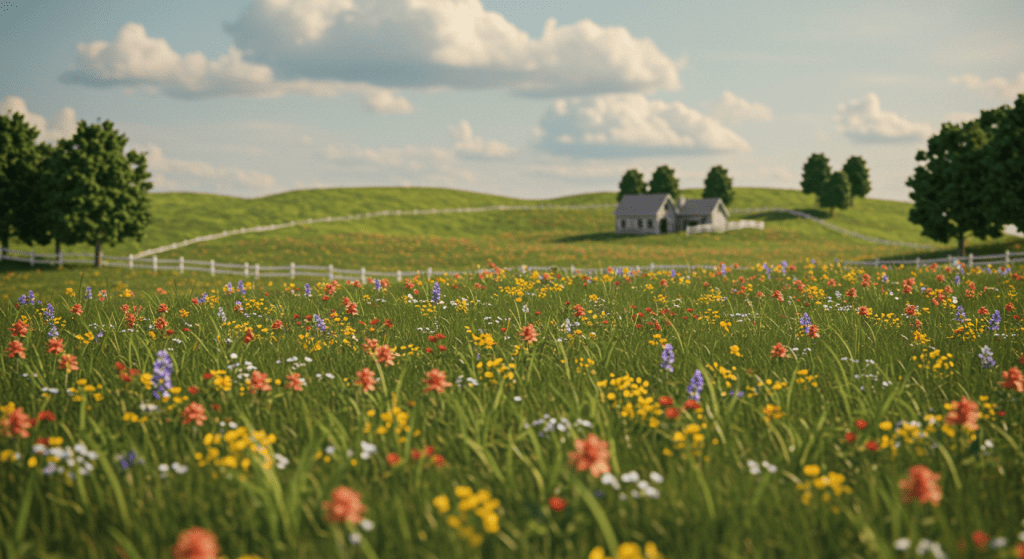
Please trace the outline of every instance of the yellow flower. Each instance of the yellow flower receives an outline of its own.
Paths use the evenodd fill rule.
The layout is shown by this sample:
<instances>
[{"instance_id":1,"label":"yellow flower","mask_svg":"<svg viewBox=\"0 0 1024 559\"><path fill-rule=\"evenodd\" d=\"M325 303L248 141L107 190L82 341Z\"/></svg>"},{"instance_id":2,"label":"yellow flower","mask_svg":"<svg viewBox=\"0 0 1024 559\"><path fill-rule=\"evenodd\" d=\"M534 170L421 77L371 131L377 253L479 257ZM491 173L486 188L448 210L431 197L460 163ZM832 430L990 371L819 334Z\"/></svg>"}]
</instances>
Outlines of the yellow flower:
<instances>
[{"instance_id":1,"label":"yellow flower","mask_svg":"<svg viewBox=\"0 0 1024 559\"><path fill-rule=\"evenodd\" d=\"M805 476L810 477L818 477L821 473L821 469L818 465L812 464L808 464L803 467L803 472Z\"/></svg>"},{"instance_id":2,"label":"yellow flower","mask_svg":"<svg viewBox=\"0 0 1024 559\"><path fill-rule=\"evenodd\" d=\"M887 420L882 422L879 425L880 429L884 431L889 431L893 429L893 423Z\"/></svg>"},{"instance_id":3,"label":"yellow flower","mask_svg":"<svg viewBox=\"0 0 1024 559\"><path fill-rule=\"evenodd\" d=\"M604 548L601 546L596 546L587 554L587 559L605 559L608 557L605 552Z\"/></svg>"},{"instance_id":4,"label":"yellow flower","mask_svg":"<svg viewBox=\"0 0 1024 559\"><path fill-rule=\"evenodd\" d=\"M739 346L737 345L731 345L729 349L731 354L738 357L743 357L740 352Z\"/></svg>"},{"instance_id":5,"label":"yellow flower","mask_svg":"<svg viewBox=\"0 0 1024 559\"><path fill-rule=\"evenodd\" d=\"M34 468L38 464L38 460L36 456L32 456L28 458L27 462L27 466L30 468Z\"/></svg>"},{"instance_id":6,"label":"yellow flower","mask_svg":"<svg viewBox=\"0 0 1024 559\"><path fill-rule=\"evenodd\" d=\"M450 501L447 495L438 495L432 500L432 504L437 511L441 514L445 514L450 511L451 506Z\"/></svg>"},{"instance_id":7,"label":"yellow flower","mask_svg":"<svg viewBox=\"0 0 1024 559\"><path fill-rule=\"evenodd\" d=\"M643 559L642 547L637 542L624 542L619 545L616 555L616 559Z\"/></svg>"},{"instance_id":8,"label":"yellow flower","mask_svg":"<svg viewBox=\"0 0 1024 559\"><path fill-rule=\"evenodd\" d=\"M460 499L465 499L473 495L473 491L471 487L463 485L456 487L454 492L456 496Z\"/></svg>"}]
</instances>

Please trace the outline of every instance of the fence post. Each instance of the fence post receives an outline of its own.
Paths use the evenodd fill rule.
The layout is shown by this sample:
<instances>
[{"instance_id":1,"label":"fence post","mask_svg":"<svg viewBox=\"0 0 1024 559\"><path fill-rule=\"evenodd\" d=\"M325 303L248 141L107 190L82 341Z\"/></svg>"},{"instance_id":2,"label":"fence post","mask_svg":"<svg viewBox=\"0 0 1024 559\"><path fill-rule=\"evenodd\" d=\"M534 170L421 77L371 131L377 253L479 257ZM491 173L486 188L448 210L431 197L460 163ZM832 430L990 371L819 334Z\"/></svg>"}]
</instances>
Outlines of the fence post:
<instances>
[{"instance_id":1,"label":"fence post","mask_svg":"<svg viewBox=\"0 0 1024 559\"><path fill-rule=\"evenodd\" d=\"M63 251L59 251L57 254L58 266L59 267L63 267Z\"/></svg>"},{"instance_id":2,"label":"fence post","mask_svg":"<svg viewBox=\"0 0 1024 559\"><path fill-rule=\"evenodd\" d=\"M968 256L968 267L973 267L974 265L974 257L973 253L969 253Z\"/></svg>"},{"instance_id":3,"label":"fence post","mask_svg":"<svg viewBox=\"0 0 1024 559\"><path fill-rule=\"evenodd\" d=\"M3 260L5 255L6 249L5 247L0 247L0 261L2 261Z\"/></svg>"},{"instance_id":4,"label":"fence post","mask_svg":"<svg viewBox=\"0 0 1024 559\"><path fill-rule=\"evenodd\" d=\"M210 262L210 270L211 276L215 275L215 260L211 259Z\"/></svg>"},{"instance_id":5,"label":"fence post","mask_svg":"<svg viewBox=\"0 0 1024 559\"><path fill-rule=\"evenodd\" d=\"M570 268L570 276L574 277L576 274L576 269L574 265L571 265Z\"/></svg>"},{"instance_id":6,"label":"fence post","mask_svg":"<svg viewBox=\"0 0 1024 559\"><path fill-rule=\"evenodd\" d=\"M128 267L130 270L134 269L134 255L129 253L128 258Z\"/></svg>"},{"instance_id":7,"label":"fence post","mask_svg":"<svg viewBox=\"0 0 1024 559\"><path fill-rule=\"evenodd\" d=\"M875 267L879 267L880 265L880 260L881 259L877 258L875 260Z\"/></svg>"},{"instance_id":8,"label":"fence post","mask_svg":"<svg viewBox=\"0 0 1024 559\"><path fill-rule=\"evenodd\" d=\"M1011 262L1010 255L1010 251L1008 248L1005 252L1005 263L1008 267L1009 266Z\"/></svg>"},{"instance_id":9,"label":"fence post","mask_svg":"<svg viewBox=\"0 0 1024 559\"><path fill-rule=\"evenodd\" d=\"M650 271L653 272L654 270L655 265L652 261L650 264Z\"/></svg>"},{"instance_id":10,"label":"fence post","mask_svg":"<svg viewBox=\"0 0 1024 559\"><path fill-rule=\"evenodd\" d=\"M361 267L361 283L365 284L366 280L366 269L365 267Z\"/></svg>"},{"instance_id":11,"label":"fence post","mask_svg":"<svg viewBox=\"0 0 1024 559\"><path fill-rule=\"evenodd\" d=\"M249 264L250 263L246 262L244 264L244 271L243 269L244 277L246 277L246 279L249 275Z\"/></svg>"},{"instance_id":12,"label":"fence post","mask_svg":"<svg viewBox=\"0 0 1024 559\"><path fill-rule=\"evenodd\" d=\"M329 281L333 282L334 280L334 269L333 264L329 264L328 267L328 271Z\"/></svg>"},{"instance_id":13,"label":"fence post","mask_svg":"<svg viewBox=\"0 0 1024 559\"><path fill-rule=\"evenodd\" d=\"M255 266L254 276L256 280L259 280L259 276L260 268L258 263L256 263Z\"/></svg>"},{"instance_id":14,"label":"fence post","mask_svg":"<svg viewBox=\"0 0 1024 559\"><path fill-rule=\"evenodd\" d=\"M916 267L919 268L920 268L921 263L921 259L922 258L918 257L916 259Z\"/></svg>"},{"instance_id":15,"label":"fence post","mask_svg":"<svg viewBox=\"0 0 1024 559\"><path fill-rule=\"evenodd\" d=\"M401 270L397 270L396 278L396 282L401 282L402 280L402 272Z\"/></svg>"},{"instance_id":16,"label":"fence post","mask_svg":"<svg viewBox=\"0 0 1024 559\"><path fill-rule=\"evenodd\" d=\"M158 272L158 256L154 255L152 259L153 270L154 272Z\"/></svg>"},{"instance_id":17,"label":"fence post","mask_svg":"<svg viewBox=\"0 0 1024 559\"><path fill-rule=\"evenodd\" d=\"M291 261L290 266L290 279L294 279L295 277L295 263Z\"/></svg>"},{"instance_id":18,"label":"fence post","mask_svg":"<svg viewBox=\"0 0 1024 559\"><path fill-rule=\"evenodd\" d=\"M427 272L427 278L429 281L432 277L432 267L428 267Z\"/></svg>"},{"instance_id":19,"label":"fence post","mask_svg":"<svg viewBox=\"0 0 1024 559\"><path fill-rule=\"evenodd\" d=\"M185 260L183 256L179 256L179 274L183 274L185 270L184 268L185 264Z\"/></svg>"},{"instance_id":20,"label":"fence post","mask_svg":"<svg viewBox=\"0 0 1024 559\"><path fill-rule=\"evenodd\" d=\"M31 251L30 252L30 266L34 266L35 264L35 259L34 250L33 250Z\"/></svg>"}]
</instances>

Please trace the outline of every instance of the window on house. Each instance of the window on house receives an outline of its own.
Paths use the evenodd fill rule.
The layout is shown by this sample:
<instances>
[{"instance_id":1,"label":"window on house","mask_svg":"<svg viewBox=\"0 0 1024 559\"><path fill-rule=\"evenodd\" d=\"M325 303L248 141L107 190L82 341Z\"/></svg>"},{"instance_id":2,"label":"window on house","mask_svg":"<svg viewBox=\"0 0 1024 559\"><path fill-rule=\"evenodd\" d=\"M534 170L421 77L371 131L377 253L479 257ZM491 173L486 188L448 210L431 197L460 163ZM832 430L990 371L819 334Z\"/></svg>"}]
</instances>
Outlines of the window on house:
<instances>
[{"instance_id":1,"label":"window on house","mask_svg":"<svg viewBox=\"0 0 1024 559\"><path fill-rule=\"evenodd\" d=\"M624 220L621 220L621 227L624 228L626 227L626 220L622 219Z\"/></svg>"},{"instance_id":2,"label":"window on house","mask_svg":"<svg viewBox=\"0 0 1024 559\"><path fill-rule=\"evenodd\" d=\"M650 219L647 220L647 225L648 229L652 229L653 227L653 221Z\"/></svg>"}]
</instances>

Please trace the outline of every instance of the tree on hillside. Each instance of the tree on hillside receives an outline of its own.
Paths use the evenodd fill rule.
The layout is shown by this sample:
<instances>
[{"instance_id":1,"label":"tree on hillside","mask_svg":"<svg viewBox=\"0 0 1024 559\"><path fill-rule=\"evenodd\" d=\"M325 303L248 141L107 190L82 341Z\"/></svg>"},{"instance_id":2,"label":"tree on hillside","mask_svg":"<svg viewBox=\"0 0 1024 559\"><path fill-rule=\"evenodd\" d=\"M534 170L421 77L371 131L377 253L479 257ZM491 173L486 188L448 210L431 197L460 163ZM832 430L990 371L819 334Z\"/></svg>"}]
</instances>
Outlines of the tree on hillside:
<instances>
[{"instance_id":1,"label":"tree on hillside","mask_svg":"<svg viewBox=\"0 0 1024 559\"><path fill-rule=\"evenodd\" d=\"M9 249L9 239L14 235L27 244L45 244L49 242L44 213L46 199L42 194L38 179L39 166L48 155L51 148L47 145L36 146L35 141L39 131L25 121L21 112L9 115L0 115L0 239L3 249Z\"/></svg>"},{"instance_id":2,"label":"tree on hillside","mask_svg":"<svg viewBox=\"0 0 1024 559\"><path fill-rule=\"evenodd\" d=\"M110 121L89 126L84 120L79 122L76 134L70 139L59 141L54 154L48 159L47 175L52 182L51 187L62 193L70 203L65 218L68 233L74 238L89 243L95 247L95 265L99 266L100 251L103 244L115 245L127 238L140 239L151 218L147 193L153 185L145 180L151 176L146 170L145 154L130 151L126 156L123 151L128 139L114 129Z\"/></svg>"},{"instance_id":3,"label":"tree on hillside","mask_svg":"<svg viewBox=\"0 0 1024 559\"><path fill-rule=\"evenodd\" d=\"M647 186L643 179L643 175L635 169L630 169L623 177L619 184L620 191L617 197L617 201L621 201L623 195L642 194L646 192Z\"/></svg>"},{"instance_id":4,"label":"tree on hillside","mask_svg":"<svg viewBox=\"0 0 1024 559\"><path fill-rule=\"evenodd\" d=\"M928 152L919 151L914 159L928 163L915 169L915 173L906 183L913 191L910 196L914 204L909 213L909 221L923 227L923 235L943 243L952 237L957 239L959 255L964 256L964 237L967 232L981 239L1000 236L1003 223L999 208L1002 203L1002 193L988 184L985 180L987 160L985 150L993 135L984 129L978 120L960 124L943 123L941 132L928 140Z\"/></svg>"},{"instance_id":5,"label":"tree on hillside","mask_svg":"<svg viewBox=\"0 0 1024 559\"><path fill-rule=\"evenodd\" d=\"M727 170L721 166L715 166L709 172L704 182L705 186L702 196L704 198L721 198L724 204L728 205L734 199L734 193L732 187L732 179L728 177Z\"/></svg>"},{"instance_id":6,"label":"tree on hillside","mask_svg":"<svg viewBox=\"0 0 1024 559\"><path fill-rule=\"evenodd\" d=\"M993 191L993 195L998 201L996 209L1000 223L1015 225L1020 231L1024 231L1024 94L1020 94L1016 100L1014 106L1005 105L996 109L981 112L980 126L991 134L991 141L986 145L982 156L985 173L980 181Z\"/></svg>"},{"instance_id":7,"label":"tree on hillside","mask_svg":"<svg viewBox=\"0 0 1024 559\"><path fill-rule=\"evenodd\" d=\"M849 207L851 203L851 186L849 178L844 171L839 171L832 174L829 180L823 185L819 191L819 202L821 207L830 209L830 217L833 217L835 208L844 209Z\"/></svg>"},{"instance_id":8,"label":"tree on hillside","mask_svg":"<svg viewBox=\"0 0 1024 559\"><path fill-rule=\"evenodd\" d=\"M650 193L663 193L670 194L674 200L678 198L678 181L674 176L674 170L665 165L658 167L651 179L650 186Z\"/></svg>"},{"instance_id":9,"label":"tree on hillside","mask_svg":"<svg viewBox=\"0 0 1024 559\"><path fill-rule=\"evenodd\" d=\"M853 206L853 197L859 197L864 198L870 190L870 184L865 160L859 156L851 156L844 166L843 169L849 179L851 187L851 198L850 205Z\"/></svg>"},{"instance_id":10,"label":"tree on hillside","mask_svg":"<svg viewBox=\"0 0 1024 559\"><path fill-rule=\"evenodd\" d=\"M804 193L818 195L820 190L827 181L830 180L832 173L828 159L824 154L812 154L803 168L803 178L801 184Z\"/></svg>"}]
</instances>

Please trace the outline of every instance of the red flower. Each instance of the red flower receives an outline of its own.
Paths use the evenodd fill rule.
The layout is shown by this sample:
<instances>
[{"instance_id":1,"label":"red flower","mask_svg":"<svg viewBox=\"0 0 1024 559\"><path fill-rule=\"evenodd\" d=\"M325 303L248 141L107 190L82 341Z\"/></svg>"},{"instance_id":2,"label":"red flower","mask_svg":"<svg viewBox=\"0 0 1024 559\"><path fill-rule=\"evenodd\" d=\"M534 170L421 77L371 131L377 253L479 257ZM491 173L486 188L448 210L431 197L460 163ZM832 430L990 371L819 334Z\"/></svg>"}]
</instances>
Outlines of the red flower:
<instances>
[{"instance_id":1,"label":"red flower","mask_svg":"<svg viewBox=\"0 0 1024 559\"><path fill-rule=\"evenodd\" d=\"M586 312L583 306L579 304L576 304L573 308L573 313L575 317L579 317L583 316L587 313Z\"/></svg>"},{"instance_id":2,"label":"red flower","mask_svg":"<svg viewBox=\"0 0 1024 559\"><path fill-rule=\"evenodd\" d=\"M846 296L850 298L855 298L857 297L857 293L855 288L852 287L847 291Z\"/></svg>"},{"instance_id":3,"label":"red flower","mask_svg":"<svg viewBox=\"0 0 1024 559\"><path fill-rule=\"evenodd\" d=\"M413 448L410 452L410 458L415 461L420 459L421 455L421 451L419 449Z\"/></svg>"},{"instance_id":4,"label":"red flower","mask_svg":"<svg viewBox=\"0 0 1024 559\"><path fill-rule=\"evenodd\" d=\"M575 439L574 444L576 451L567 453L571 464L578 472L589 471L594 478L598 477L602 474L611 471L608 462L609 456L608 443L591 432L586 439Z\"/></svg>"},{"instance_id":5,"label":"red flower","mask_svg":"<svg viewBox=\"0 0 1024 559\"><path fill-rule=\"evenodd\" d=\"M854 433L850 432L846 432L844 436L845 439L847 443L851 443L852 444L855 440L856 436Z\"/></svg>"},{"instance_id":6,"label":"red flower","mask_svg":"<svg viewBox=\"0 0 1024 559\"><path fill-rule=\"evenodd\" d=\"M158 307L157 312L160 313L165 313L169 311L169 308L167 304L160 304Z\"/></svg>"},{"instance_id":7,"label":"red flower","mask_svg":"<svg viewBox=\"0 0 1024 559\"><path fill-rule=\"evenodd\" d=\"M808 336L812 338L818 338L820 337L819 330L818 326L813 324L809 326L808 332Z\"/></svg>"},{"instance_id":8,"label":"red flower","mask_svg":"<svg viewBox=\"0 0 1024 559\"><path fill-rule=\"evenodd\" d=\"M976 421L980 418L979 405L965 396L958 401L951 402L953 409L948 412L946 416L946 422L958 425L963 425L965 429L976 431L979 427Z\"/></svg>"},{"instance_id":9,"label":"red flower","mask_svg":"<svg viewBox=\"0 0 1024 559\"><path fill-rule=\"evenodd\" d=\"M551 496L548 501L548 505L555 513L560 512L567 507L567 502L563 499L556 496Z\"/></svg>"},{"instance_id":10,"label":"red flower","mask_svg":"<svg viewBox=\"0 0 1024 559\"><path fill-rule=\"evenodd\" d=\"M194 395L198 393L200 389L198 387L194 386L190 386L189 385L188 390L191 395Z\"/></svg>"},{"instance_id":11,"label":"red flower","mask_svg":"<svg viewBox=\"0 0 1024 559\"><path fill-rule=\"evenodd\" d=\"M860 306L857 310L857 314L861 316L867 316L868 314L868 307L864 306Z\"/></svg>"},{"instance_id":12,"label":"red flower","mask_svg":"<svg viewBox=\"0 0 1024 559\"><path fill-rule=\"evenodd\" d=\"M60 356L58 363L58 368L67 372L75 371L79 370L76 356L69 354L65 353Z\"/></svg>"},{"instance_id":13,"label":"red flower","mask_svg":"<svg viewBox=\"0 0 1024 559\"><path fill-rule=\"evenodd\" d=\"M190 402L182 411L182 424L186 425L194 421L197 426L202 426L204 421L207 421L206 411L203 405L197 402Z\"/></svg>"},{"instance_id":14,"label":"red flower","mask_svg":"<svg viewBox=\"0 0 1024 559\"><path fill-rule=\"evenodd\" d=\"M923 504L930 503L934 506L938 505L943 496L942 490L937 482L942 476L923 465L919 464L909 468L909 477L901 480L899 486L903 493L903 502L909 502L915 500Z\"/></svg>"},{"instance_id":15,"label":"red flower","mask_svg":"<svg viewBox=\"0 0 1024 559\"><path fill-rule=\"evenodd\" d=\"M863 419L857 419L855 423L856 427L861 430L865 429L868 425L867 421Z\"/></svg>"},{"instance_id":16,"label":"red flower","mask_svg":"<svg viewBox=\"0 0 1024 559\"><path fill-rule=\"evenodd\" d=\"M364 393L371 391L375 391L375 385L378 381L375 376L375 372L368 368L364 368L357 372L356 375Z\"/></svg>"},{"instance_id":17,"label":"red flower","mask_svg":"<svg viewBox=\"0 0 1024 559\"><path fill-rule=\"evenodd\" d=\"M282 328L283 324L281 320L276 320L272 323L271 328L276 330Z\"/></svg>"},{"instance_id":18,"label":"red flower","mask_svg":"<svg viewBox=\"0 0 1024 559\"><path fill-rule=\"evenodd\" d=\"M531 324L526 325L520 334L520 336L526 343L531 344L537 342L537 329Z\"/></svg>"},{"instance_id":19,"label":"red flower","mask_svg":"<svg viewBox=\"0 0 1024 559\"><path fill-rule=\"evenodd\" d=\"M905 308L904 313L908 316L916 316L918 313L917 307L915 305L907 304Z\"/></svg>"},{"instance_id":20,"label":"red flower","mask_svg":"<svg viewBox=\"0 0 1024 559\"><path fill-rule=\"evenodd\" d=\"M787 353L787 349L780 343L776 343L773 347L771 351L771 357L775 357L784 358Z\"/></svg>"},{"instance_id":21,"label":"red flower","mask_svg":"<svg viewBox=\"0 0 1024 559\"><path fill-rule=\"evenodd\" d=\"M423 382L428 386L424 389L424 393L432 391L439 393L443 393L445 389L452 386L452 383L448 382L444 371L439 370L435 368L425 373L425 378Z\"/></svg>"},{"instance_id":22,"label":"red flower","mask_svg":"<svg viewBox=\"0 0 1024 559\"><path fill-rule=\"evenodd\" d=\"M378 363L388 366L394 366L394 359L395 355L393 349L385 344L376 348L375 357Z\"/></svg>"},{"instance_id":23,"label":"red flower","mask_svg":"<svg viewBox=\"0 0 1024 559\"><path fill-rule=\"evenodd\" d=\"M872 440L871 440L866 443L865 448L869 451L874 452L878 450L879 446L879 445L876 441Z\"/></svg>"},{"instance_id":24,"label":"red flower","mask_svg":"<svg viewBox=\"0 0 1024 559\"><path fill-rule=\"evenodd\" d=\"M1000 386L1008 389L1015 390L1019 393L1024 391L1024 374L1015 366L1006 371L1002 371L1002 377L1004 380L1000 385Z\"/></svg>"},{"instance_id":25,"label":"red flower","mask_svg":"<svg viewBox=\"0 0 1024 559\"><path fill-rule=\"evenodd\" d=\"M302 376L298 373L291 373L285 377L288 382L286 388L289 388L295 391L303 391L304 387L302 381Z\"/></svg>"},{"instance_id":26,"label":"red flower","mask_svg":"<svg viewBox=\"0 0 1024 559\"><path fill-rule=\"evenodd\" d=\"M60 354L64 352L63 341L59 338L50 338L48 341L47 353Z\"/></svg>"},{"instance_id":27,"label":"red flower","mask_svg":"<svg viewBox=\"0 0 1024 559\"><path fill-rule=\"evenodd\" d=\"M24 359L26 358L25 349L24 345L20 341L14 340L9 343L7 350L7 357L9 358L18 357Z\"/></svg>"},{"instance_id":28,"label":"red flower","mask_svg":"<svg viewBox=\"0 0 1024 559\"><path fill-rule=\"evenodd\" d=\"M255 336L251 328L247 328L245 332L245 335L243 339L243 343L247 344L254 340Z\"/></svg>"},{"instance_id":29,"label":"red flower","mask_svg":"<svg viewBox=\"0 0 1024 559\"><path fill-rule=\"evenodd\" d=\"M437 467L441 467L445 466L446 462L445 458L439 454L435 454L432 458L433 464Z\"/></svg>"},{"instance_id":30,"label":"red flower","mask_svg":"<svg viewBox=\"0 0 1024 559\"><path fill-rule=\"evenodd\" d=\"M180 532L172 549L172 555L174 559L217 559L221 550L217 540L217 536L210 530L200 527L190 527Z\"/></svg>"},{"instance_id":31,"label":"red flower","mask_svg":"<svg viewBox=\"0 0 1024 559\"><path fill-rule=\"evenodd\" d=\"M678 417L681 413L678 407L667 407L664 412L667 419L674 419Z\"/></svg>"},{"instance_id":32,"label":"red flower","mask_svg":"<svg viewBox=\"0 0 1024 559\"><path fill-rule=\"evenodd\" d=\"M981 530L976 530L971 533L971 538L976 547L980 549L987 548L990 538L988 534Z\"/></svg>"},{"instance_id":33,"label":"red flower","mask_svg":"<svg viewBox=\"0 0 1024 559\"><path fill-rule=\"evenodd\" d=\"M71 307L70 312L74 314L79 316L83 314L83 309L81 305L76 303L76 304Z\"/></svg>"},{"instance_id":34,"label":"red flower","mask_svg":"<svg viewBox=\"0 0 1024 559\"><path fill-rule=\"evenodd\" d=\"M249 381L250 391L254 394L260 391L270 391L273 387L267 382L268 378L268 374L257 371L254 370Z\"/></svg>"},{"instance_id":35,"label":"red flower","mask_svg":"<svg viewBox=\"0 0 1024 559\"><path fill-rule=\"evenodd\" d=\"M49 421L54 422L56 419L52 411L48 410L45 410L38 413L36 420L38 422L45 421Z\"/></svg>"},{"instance_id":36,"label":"red flower","mask_svg":"<svg viewBox=\"0 0 1024 559\"><path fill-rule=\"evenodd\" d=\"M400 462L400 458L398 454L394 452L391 452L386 455L386 459L387 463L391 466L396 466Z\"/></svg>"},{"instance_id":37,"label":"red flower","mask_svg":"<svg viewBox=\"0 0 1024 559\"><path fill-rule=\"evenodd\" d=\"M977 314L982 315L988 315L989 311L984 307L980 307L977 312Z\"/></svg>"},{"instance_id":38,"label":"red flower","mask_svg":"<svg viewBox=\"0 0 1024 559\"><path fill-rule=\"evenodd\" d=\"M351 489L346 486L339 486L332 491L331 496L331 500L322 502L322 509L326 511L325 518L328 522L339 523L347 522L355 524L361 522L364 514L367 508L362 502L360 493Z\"/></svg>"},{"instance_id":39,"label":"red flower","mask_svg":"<svg viewBox=\"0 0 1024 559\"><path fill-rule=\"evenodd\" d=\"M673 405L674 401L671 397L666 395L667 396L664 396L660 397L658 401L661 406L669 406Z\"/></svg>"},{"instance_id":40,"label":"red flower","mask_svg":"<svg viewBox=\"0 0 1024 559\"><path fill-rule=\"evenodd\" d=\"M693 399L689 399L684 402L684 408L690 411L696 410L700 408L699 402Z\"/></svg>"},{"instance_id":41,"label":"red flower","mask_svg":"<svg viewBox=\"0 0 1024 559\"><path fill-rule=\"evenodd\" d=\"M31 417L27 415L21 407L17 407L14 411L0 420L0 434L12 438L16 437L27 438L30 436L28 429L33 427L35 422Z\"/></svg>"},{"instance_id":42,"label":"red flower","mask_svg":"<svg viewBox=\"0 0 1024 559\"><path fill-rule=\"evenodd\" d=\"M13 337L24 337L27 333L29 329L27 325L20 320L19 320L14 323L10 329Z\"/></svg>"}]
</instances>

